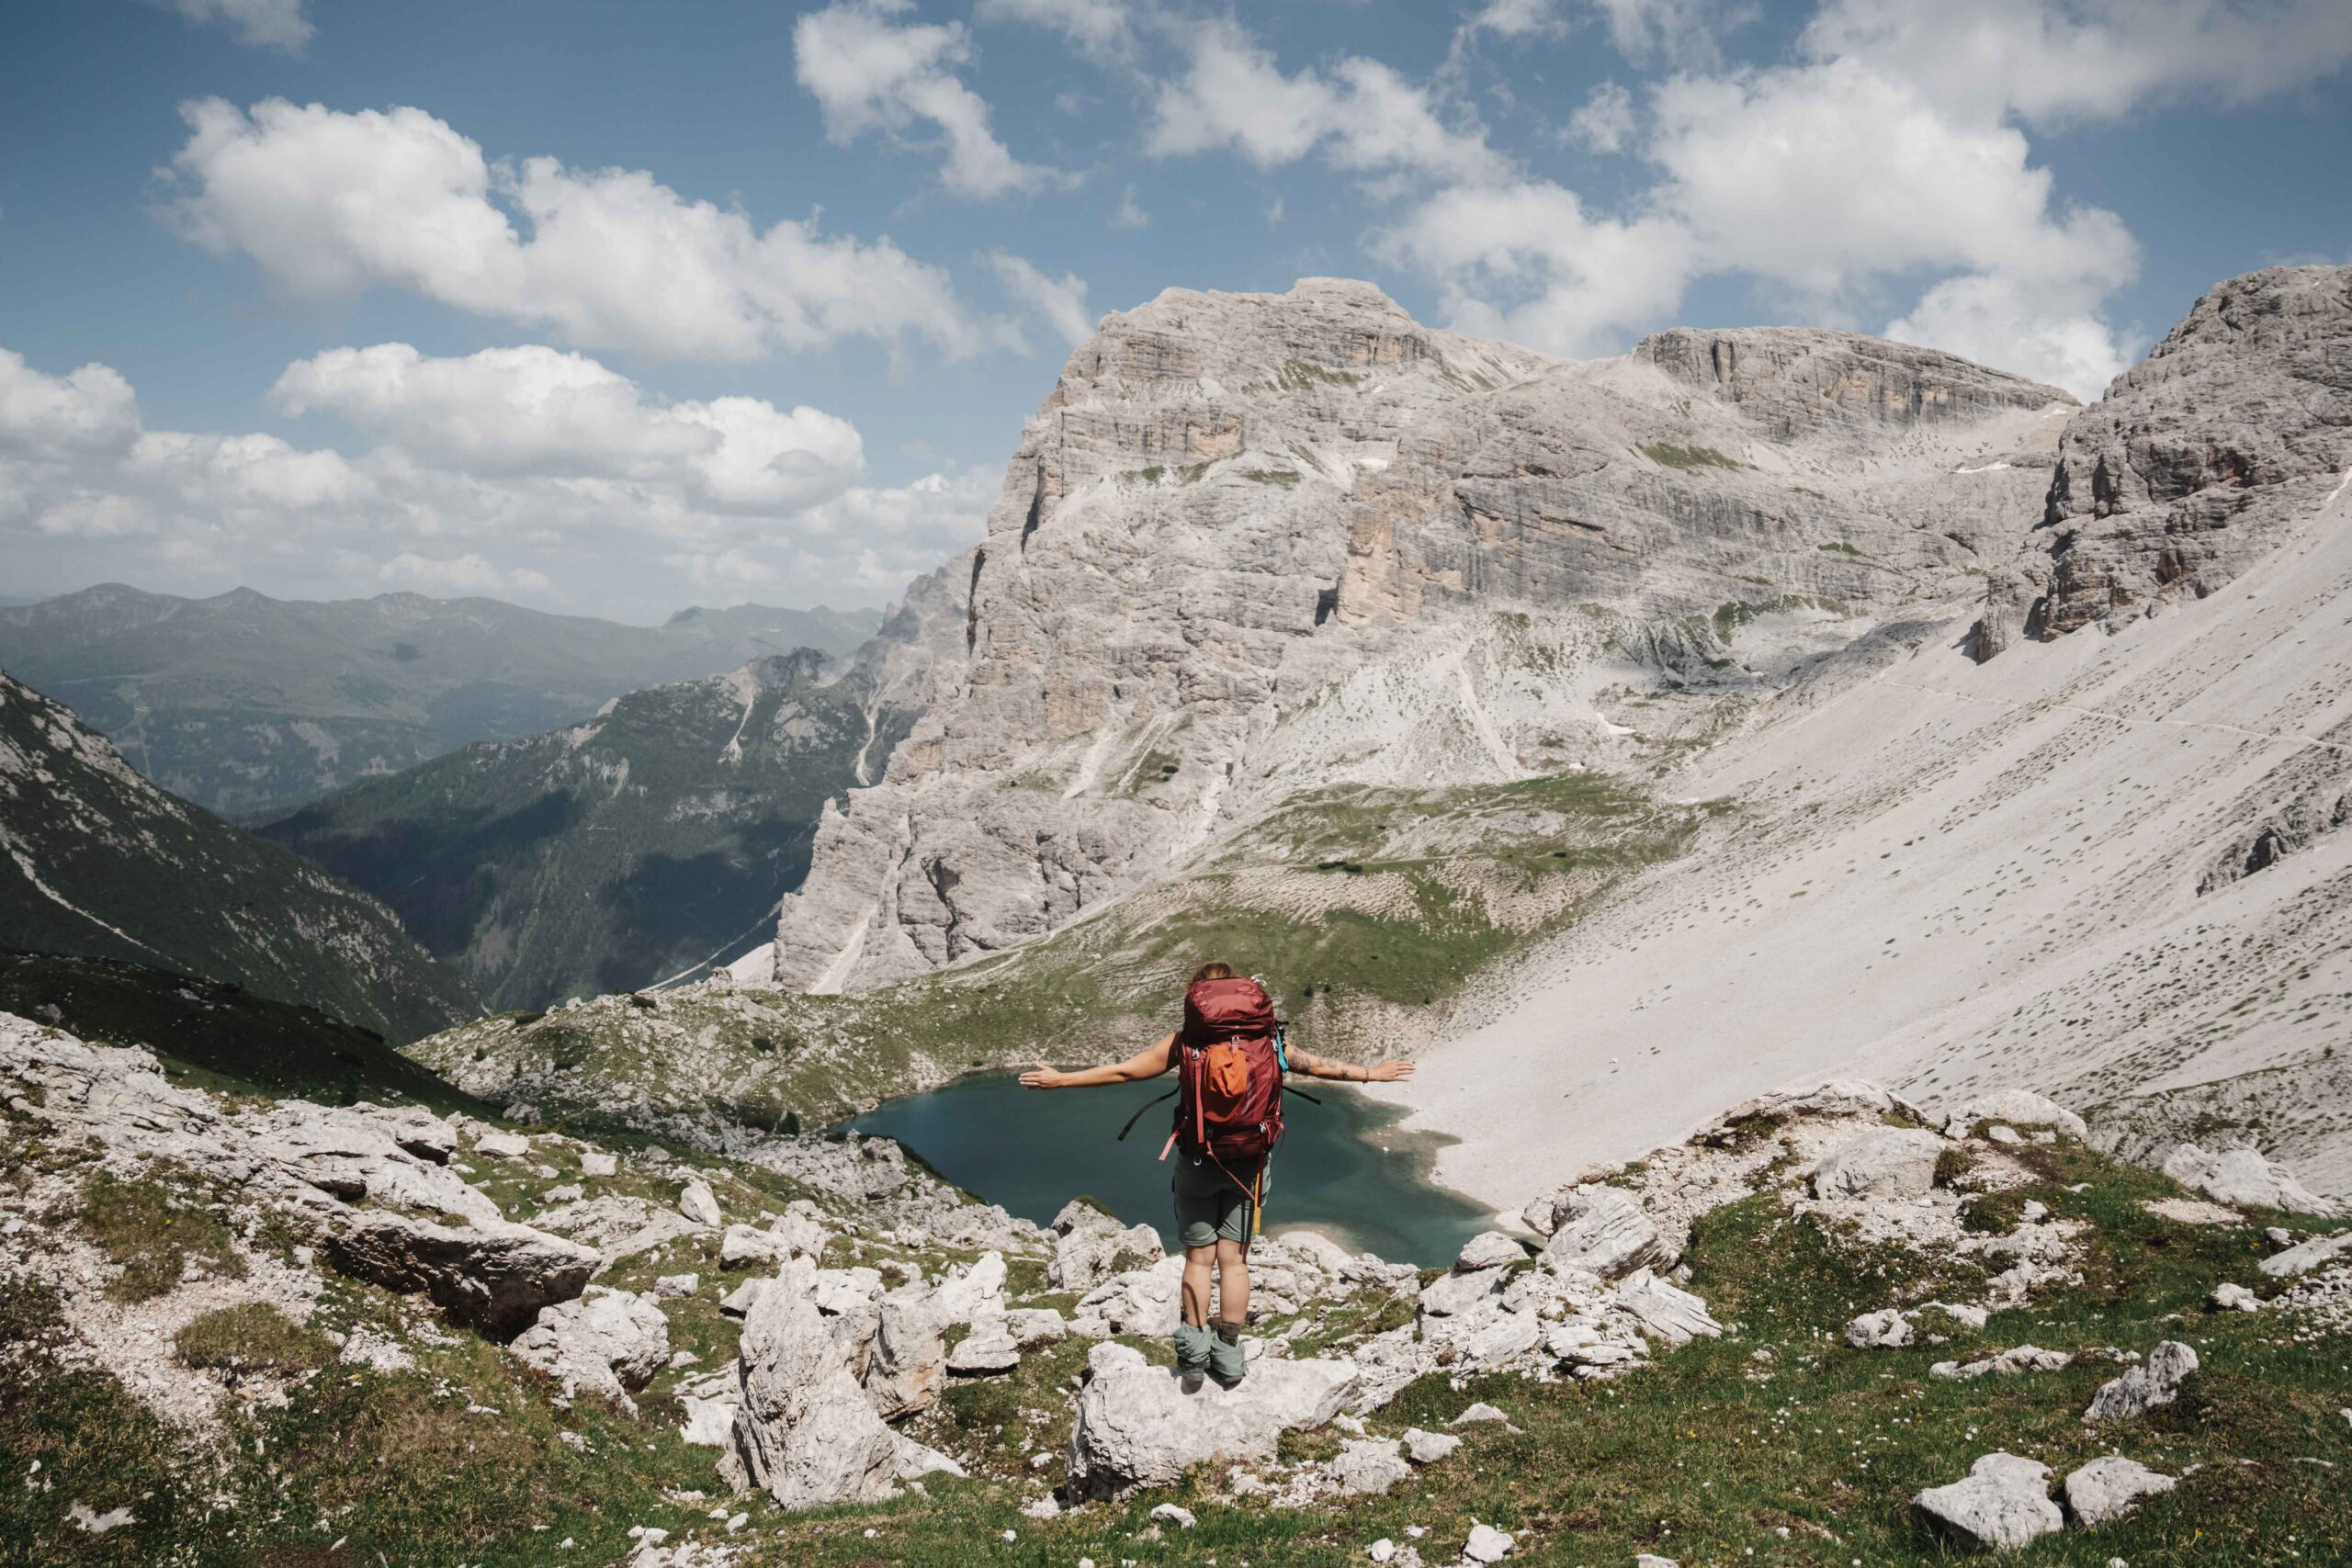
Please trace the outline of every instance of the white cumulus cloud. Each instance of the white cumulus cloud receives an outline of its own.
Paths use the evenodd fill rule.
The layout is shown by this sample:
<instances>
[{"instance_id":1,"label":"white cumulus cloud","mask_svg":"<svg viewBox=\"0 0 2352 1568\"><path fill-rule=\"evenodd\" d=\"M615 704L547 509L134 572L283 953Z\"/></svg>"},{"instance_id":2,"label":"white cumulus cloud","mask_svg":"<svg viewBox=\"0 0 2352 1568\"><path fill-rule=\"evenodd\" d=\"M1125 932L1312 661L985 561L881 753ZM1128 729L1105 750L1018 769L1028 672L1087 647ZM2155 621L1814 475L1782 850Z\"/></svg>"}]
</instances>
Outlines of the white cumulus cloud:
<instances>
[{"instance_id":1,"label":"white cumulus cloud","mask_svg":"<svg viewBox=\"0 0 2352 1568\"><path fill-rule=\"evenodd\" d=\"M1318 153L1340 170L1364 174L1418 174L1464 181L1498 177L1507 166L1477 132L1446 123L1432 95L1382 62L1360 56L1342 57L1326 72L1309 68L1286 76L1268 51L1235 22L1207 19L1189 30L1185 69L1159 87L1147 140L1148 151L1166 157L1228 148L1265 170Z\"/></svg>"},{"instance_id":2,"label":"white cumulus cloud","mask_svg":"<svg viewBox=\"0 0 2352 1568\"><path fill-rule=\"evenodd\" d=\"M1082 55L1100 63L1111 64L1130 62L1138 46L1132 8L1126 0L979 0L974 10L975 20L984 23L1026 23L1057 32Z\"/></svg>"},{"instance_id":3,"label":"white cumulus cloud","mask_svg":"<svg viewBox=\"0 0 2352 1568\"><path fill-rule=\"evenodd\" d=\"M1803 43L1814 57L1859 59L1902 77L1937 103L1988 117L2012 112L2031 124L2125 115L2161 95L2208 94L2228 102L2245 102L2315 82L2352 62L2352 6L2336 0L1829 0L1807 25Z\"/></svg>"},{"instance_id":4,"label":"white cumulus cloud","mask_svg":"<svg viewBox=\"0 0 2352 1568\"><path fill-rule=\"evenodd\" d=\"M991 253L989 259L1008 295L1036 314L1047 326L1075 347L1091 335L1098 316L1085 308L1086 283L1073 273L1052 278L1024 258L1001 250Z\"/></svg>"},{"instance_id":5,"label":"white cumulus cloud","mask_svg":"<svg viewBox=\"0 0 2352 1568\"><path fill-rule=\"evenodd\" d=\"M862 599L889 592L979 534L996 482L983 475L934 476L896 488L862 484L864 444L851 423L816 409L742 396L666 401L592 358L536 344L441 358L398 343L332 350L287 366L268 398L288 418L334 416L359 438L349 450L297 445L274 434L146 430L129 383L103 365L55 376L0 349L0 550L56 579L117 577L144 570L229 581L300 579L321 590L500 593L644 605L718 581L786 583L794 599Z\"/></svg>"},{"instance_id":6,"label":"white cumulus cloud","mask_svg":"<svg viewBox=\"0 0 2352 1568\"><path fill-rule=\"evenodd\" d=\"M216 23L228 27L246 44L298 53L316 30L305 14L305 0L168 0L174 9L188 20L201 24Z\"/></svg>"},{"instance_id":7,"label":"white cumulus cloud","mask_svg":"<svg viewBox=\"0 0 2352 1568\"><path fill-rule=\"evenodd\" d=\"M941 184L957 195L981 200L1030 191L1058 177L1055 171L1018 161L989 130L988 105L954 73L972 58L971 39L961 24L901 23L910 0L837 0L836 4L799 17L793 31L797 81L819 101L830 140L846 145L873 131L902 138L922 121L937 131L944 152Z\"/></svg>"},{"instance_id":8,"label":"white cumulus cloud","mask_svg":"<svg viewBox=\"0 0 2352 1568\"><path fill-rule=\"evenodd\" d=\"M796 510L831 497L855 479L863 465L862 439L851 423L805 405L783 411L763 400L740 397L673 403L650 401L636 384L590 358L537 345L486 350L465 357L429 358L406 344L334 350L288 367L270 392L274 405L290 414L327 411L417 459L482 474L554 474L574 479L600 476L665 487L703 504Z\"/></svg>"},{"instance_id":9,"label":"white cumulus cloud","mask_svg":"<svg viewBox=\"0 0 2352 1568\"><path fill-rule=\"evenodd\" d=\"M642 170L571 170L550 157L492 164L476 143L421 108L342 112L271 98L245 111L217 98L182 106L191 134L169 168L178 188L168 210L187 236L216 254L249 255L278 288L303 299L332 299L378 286L402 288L479 314L551 328L580 346L626 348L673 357L736 361L829 346L845 338L928 339L951 356L973 353L999 333L966 312L943 270L913 260L888 242L822 235L812 221L781 220L761 231L741 211L684 197Z\"/></svg>"}]
</instances>

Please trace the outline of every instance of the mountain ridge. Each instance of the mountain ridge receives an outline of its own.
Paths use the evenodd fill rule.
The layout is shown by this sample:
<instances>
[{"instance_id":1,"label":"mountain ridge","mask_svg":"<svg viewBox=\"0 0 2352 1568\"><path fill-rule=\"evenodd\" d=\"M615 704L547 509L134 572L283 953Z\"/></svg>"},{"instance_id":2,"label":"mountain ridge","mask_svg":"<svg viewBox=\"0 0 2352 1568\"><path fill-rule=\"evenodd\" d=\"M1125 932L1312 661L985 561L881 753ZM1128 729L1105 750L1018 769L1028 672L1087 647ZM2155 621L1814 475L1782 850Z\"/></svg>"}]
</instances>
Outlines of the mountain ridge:
<instances>
[{"instance_id":1,"label":"mountain ridge","mask_svg":"<svg viewBox=\"0 0 2352 1568\"><path fill-rule=\"evenodd\" d=\"M81 724L69 708L0 672L0 878L9 889L0 903L0 949L121 960L241 984L276 1000L312 1007L401 1044L477 1013L480 1000L465 979L435 964L384 906L301 859L160 789L132 770L106 739Z\"/></svg>"},{"instance_id":2,"label":"mountain ridge","mask_svg":"<svg viewBox=\"0 0 2352 1568\"><path fill-rule=\"evenodd\" d=\"M542 612L486 598L444 600L403 592L343 601L277 600L246 588L196 600L110 584L0 611L0 662L63 701L116 740L164 788L247 820L292 808L361 776L395 771L476 739L527 735L582 719L625 691L736 670L752 659L808 645L843 654L866 639L881 619L876 612L782 611L756 605L683 610L659 626L643 627Z\"/></svg>"},{"instance_id":3,"label":"mountain ridge","mask_svg":"<svg viewBox=\"0 0 2352 1568\"><path fill-rule=\"evenodd\" d=\"M897 710L859 670L834 671L817 650L804 649L700 681L657 685L617 696L582 723L534 737L476 743L387 777L358 782L256 830L383 898L427 949L472 976L497 1006L528 1010L597 992L631 991L736 957L805 868L808 840L830 798L878 770L904 727Z\"/></svg>"}]
</instances>

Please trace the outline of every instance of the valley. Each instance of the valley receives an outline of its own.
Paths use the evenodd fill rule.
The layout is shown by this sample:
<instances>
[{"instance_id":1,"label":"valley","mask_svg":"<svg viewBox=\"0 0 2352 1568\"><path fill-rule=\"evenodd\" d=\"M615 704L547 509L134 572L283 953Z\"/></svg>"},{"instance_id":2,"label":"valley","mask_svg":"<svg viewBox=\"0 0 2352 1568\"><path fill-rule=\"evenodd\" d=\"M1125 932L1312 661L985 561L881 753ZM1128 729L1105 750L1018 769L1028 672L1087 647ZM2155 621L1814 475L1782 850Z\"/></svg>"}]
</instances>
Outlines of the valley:
<instances>
[{"instance_id":1,"label":"valley","mask_svg":"<svg viewBox=\"0 0 2352 1568\"><path fill-rule=\"evenodd\" d=\"M107 584L17 606L0 606L0 667L73 709L160 787L239 821L274 817L363 778L390 773L478 740L518 738L590 718L605 702L641 687L718 675L755 660L807 647L844 653L874 631L871 613L777 610L755 605L681 611L662 626L641 627L540 612L488 599L437 600L409 592L330 603L277 600L244 589L201 601Z\"/></svg>"}]
</instances>

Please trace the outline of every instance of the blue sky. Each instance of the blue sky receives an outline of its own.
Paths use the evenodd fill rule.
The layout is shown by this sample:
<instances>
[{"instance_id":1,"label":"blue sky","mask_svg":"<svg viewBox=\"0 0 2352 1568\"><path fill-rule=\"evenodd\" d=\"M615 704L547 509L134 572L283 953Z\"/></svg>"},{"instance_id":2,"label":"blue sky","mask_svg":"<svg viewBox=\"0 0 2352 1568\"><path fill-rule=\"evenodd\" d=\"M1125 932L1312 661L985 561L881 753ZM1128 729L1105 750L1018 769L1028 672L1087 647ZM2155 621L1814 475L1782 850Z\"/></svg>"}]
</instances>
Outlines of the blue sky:
<instances>
[{"instance_id":1,"label":"blue sky","mask_svg":"<svg viewBox=\"0 0 2352 1568\"><path fill-rule=\"evenodd\" d=\"M1100 0L963 0L963 4L364 6L328 0L0 3L0 592L59 592L106 579L198 594L243 582L288 596L479 592L555 608L652 620L686 603L877 603L978 535L1004 455L1091 321L1172 287L1277 290L1312 273L1370 276L1422 320L1589 357L1671 324L1835 324L1934 344L2094 395L2216 279L2268 264L2352 259L2352 6L2290 0L1835 0L1801 7L1680 0L1464 0L1456 6L1316 0L1233 7Z\"/></svg>"}]
</instances>

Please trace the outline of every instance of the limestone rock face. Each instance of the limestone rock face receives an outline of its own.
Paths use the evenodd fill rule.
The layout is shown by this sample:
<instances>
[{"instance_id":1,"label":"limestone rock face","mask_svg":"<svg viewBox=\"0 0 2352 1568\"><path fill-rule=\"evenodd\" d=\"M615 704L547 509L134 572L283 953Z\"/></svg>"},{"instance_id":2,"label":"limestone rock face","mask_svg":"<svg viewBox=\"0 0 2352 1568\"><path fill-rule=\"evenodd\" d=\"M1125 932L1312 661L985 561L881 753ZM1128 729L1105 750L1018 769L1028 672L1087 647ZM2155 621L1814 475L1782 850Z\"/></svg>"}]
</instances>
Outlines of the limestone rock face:
<instances>
[{"instance_id":1,"label":"limestone rock face","mask_svg":"<svg viewBox=\"0 0 2352 1568\"><path fill-rule=\"evenodd\" d=\"M1346 1406L1359 1386L1358 1370L1346 1361L1259 1359L1240 1385L1229 1391L1206 1382L1199 1392L1187 1395L1168 1369L1153 1366L1133 1347L1104 1342L1090 1354L1088 1384L1080 1396L1070 1445L1069 1478L1072 1488L1084 1495L1114 1496L1139 1486L1174 1484L1191 1466L1214 1459L1262 1460L1272 1455L1282 1431L1326 1425Z\"/></svg>"},{"instance_id":2,"label":"limestone rock face","mask_svg":"<svg viewBox=\"0 0 2352 1568\"><path fill-rule=\"evenodd\" d=\"M864 1377L865 1390L875 1409L885 1418L896 1419L931 1406L945 1382L947 1352L944 1335L948 1323L930 1287L919 1283L901 1287L880 1299L877 1325Z\"/></svg>"},{"instance_id":3,"label":"limestone rock face","mask_svg":"<svg viewBox=\"0 0 2352 1568\"><path fill-rule=\"evenodd\" d=\"M1280 296L1173 291L1104 321L1072 355L1012 457L982 543L923 581L863 659L879 687L922 712L875 787L853 791L819 826L807 881L784 902L772 973L800 989L861 989L1035 938L1158 875L1295 790L1334 783L1489 784L1524 777L1548 736L1607 739L1572 680L1539 686L1521 679L1528 655L1492 634L1497 613L1567 617L1532 636L1599 659L1617 632L1703 669L1738 666L1712 627L1755 623L1742 653L1776 666L1844 640L1823 628L1922 595L1972 596L1981 558L2006 558L2035 513L2065 394L1929 351L1832 332L1664 333L1622 359L1581 365L1423 327L1368 284L1309 278ZM1580 644L1567 627L1597 617L1624 617Z\"/></svg>"},{"instance_id":4,"label":"limestone rock face","mask_svg":"<svg viewBox=\"0 0 2352 1568\"><path fill-rule=\"evenodd\" d=\"M2233 578L2316 508L2352 459L2352 267L2305 266L2255 272L2214 287L2149 355L2064 428L2042 524L2024 569L2039 588L2024 626L2029 635L2052 637L2099 621L2115 622L2184 596L2201 597Z\"/></svg>"},{"instance_id":5,"label":"limestone rock face","mask_svg":"<svg viewBox=\"0 0 2352 1568\"><path fill-rule=\"evenodd\" d=\"M2051 1472L2046 1465L2001 1451L1978 1458L1966 1479L1921 1492L1914 1500L1915 1508L1933 1523L1969 1540L2001 1551L2014 1551L2064 1528L2064 1514L2048 1495Z\"/></svg>"}]
</instances>

